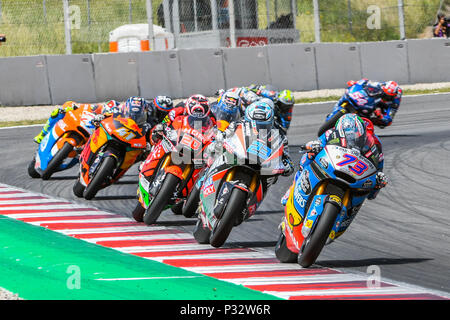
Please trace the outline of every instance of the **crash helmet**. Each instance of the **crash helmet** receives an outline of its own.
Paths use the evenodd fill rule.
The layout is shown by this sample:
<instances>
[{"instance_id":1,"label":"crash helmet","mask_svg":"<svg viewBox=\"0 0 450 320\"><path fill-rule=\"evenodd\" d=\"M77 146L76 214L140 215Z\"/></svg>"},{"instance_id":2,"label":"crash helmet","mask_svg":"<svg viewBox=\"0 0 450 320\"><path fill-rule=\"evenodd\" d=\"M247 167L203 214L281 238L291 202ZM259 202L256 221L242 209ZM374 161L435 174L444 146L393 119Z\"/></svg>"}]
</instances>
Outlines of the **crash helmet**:
<instances>
[{"instance_id":1,"label":"crash helmet","mask_svg":"<svg viewBox=\"0 0 450 320\"><path fill-rule=\"evenodd\" d=\"M294 97L292 91L288 90L283 90L279 92L277 96L277 105L282 109L286 109L291 108L294 104Z\"/></svg>"},{"instance_id":2,"label":"crash helmet","mask_svg":"<svg viewBox=\"0 0 450 320\"><path fill-rule=\"evenodd\" d=\"M242 91L240 96L242 103L242 107L244 107L244 108L248 106L259 99L261 98L253 91L247 89L247 90Z\"/></svg>"},{"instance_id":3,"label":"crash helmet","mask_svg":"<svg viewBox=\"0 0 450 320\"><path fill-rule=\"evenodd\" d=\"M253 128L259 131L264 129L267 133L273 128L274 122L274 104L270 99L264 98L253 103L246 108L244 118L245 120L250 122Z\"/></svg>"},{"instance_id":4,"label":"crash helmet","mask_svg":"<svg viewBox=\"0 0 450 320\"><path fill-rule=\"evenodd\" d=\"M390 102L394 100L397 96L401 90L398 84L394 81L389 81L381 83L382 95L382 100L386 102Z\"/></svg>"},{"instance_id":5,"label":"crash helmet","mask_svg":"<svg viewBox=\"0 0 450 320\"><path fill-rule=\"evenodd\" d=\"M122 115L125 117L130 118L135 121L138 126L144 124L147 120L148 102L144 98L138 97L129 97L126 101L122 107Z\"/></svg>"},{"instance_id":6,"label":"crash helmet","mask_svg":"<svg viewBox=\"0 0 450 320\"><path fill-rule=\"evenodd\" d=\"M153 105L159 110L167 113L168 112L173 109L173 101L170 97L166 96L156 96L153 100Z\"/></svg>"},{"instance_id":7,"label":"crash helmet","mask_svg":"<svg viewBox=\"0 0 450 320\"><path fill-rule=\"evenodd\" d=\"M232 91L227 91L221 96L220 100L214 107L212 111L217 121L223 120L229 123L233 122L238 120L240 116L241 106L242 101L238 94Z\"/></svg>"},{"instance_id":8,"label":"crash helmet","mask_svg":"<svg viewBox=\"0 0 450 320\"><path fill-rule=\"evenodd\" d=\"M205 96L198 94L190 96L186 101L185 104L186 111L188 115L193 116L198 118L202 118L207 117L210 113L210 105L208 100Z\"/></svg>"},{"instance_id":9,"label":"crash helmet","mask_svg":"<svg viewBox=\"0 0 450 320\"><path fill-rule=\"evenodd\" d=\"M366 144L367 136L366 126L364 122L358 115L354 114L344 114L336 123L335 128L338 132L341 139L342 146L348 148L355 148L361 150L364 146Z\"/></svg>"},{"instance_id":10,"label":"crash helmet","mask_svg":"<svg viewBox=\"0 0 450 320\"><path fill-rule=\"evenodd\" d=\"M113 113L119 111L120 104L118 101L114 100L110 100L103 104L103 108L102 113Z\"/></svg>"}]
</instances>

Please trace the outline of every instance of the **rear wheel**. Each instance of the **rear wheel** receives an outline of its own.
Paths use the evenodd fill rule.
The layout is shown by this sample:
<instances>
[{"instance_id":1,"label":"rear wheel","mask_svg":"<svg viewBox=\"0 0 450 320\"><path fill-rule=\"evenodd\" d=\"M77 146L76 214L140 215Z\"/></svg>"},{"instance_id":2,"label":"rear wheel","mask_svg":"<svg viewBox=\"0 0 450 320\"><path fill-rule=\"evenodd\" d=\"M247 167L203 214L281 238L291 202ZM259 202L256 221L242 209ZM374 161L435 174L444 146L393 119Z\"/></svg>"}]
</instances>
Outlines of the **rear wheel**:
<instances>
[{"instance_id":1,"label":"rear wheel","mask_svg":"<svg viewBox=\"0 0 450 320\"><path fill-rule=\"evenodd\" d=\"M180 179L174 175L167 173L163 183L159 191L153 199L149 207L144 215L144 222L148 225L155 223L168 203L174 192L175 192L176 188L180 181Z\"/></svg>"},{"instance_id":2,"label":"rear wheel","mask_svg":"<svg viewBox=\"0 0 450 320\"><path fill-rule=\"evenodd\" d=\"M73 191L74 195L78 197L78 198L82 198L83 197L84 189L85 191L85 186L81 184L80 180L78 178L73 187Z\"/></svg>"},{"instance_id":3,"label":"rear wheel","mask_svg":"<svg viewBox=\"0 0 450 320\"><path fill-rule=\"evenodd\" d=\"M112 157L106 157L103 161L100 167L94 177L84 191L83 197L87 200L89 200L95 197L95 196L102 186L108 177L112 176L116 165L116 159Z\"/></svg>"},{"instance_id":4,"label":"rear wheel","mask_svg":"<svg viewBox=\"0 0 450 320\"><path fill-rule=\"evenodd\" d=\"M327 240L334 225L340 210L337 206L329 202L325 204L323 212L320 217L316 227L315 227L304 241L304 245L302 247L298 256L298 263L303 267L308 267L312 265L316 260L323 248Z\"/></svg>"},{"instance_id":5,"label":"rear wheel","mask_svg":"<svg viewBox=\"0 0 450 320\"><path fill-rule=\"evenodd\" d=\"M41 177L39 173L35 170L35 165L36 161L34 157L30 163L29 162L28 169L28 173L31 178L39 178Z\"/></svg>"},{"instance_id":6,"label":"rear wheel","mask_svg":"<svg viewBox=\"0 0 450 320\"><path fill-rule=\"evenodd\" d=\"M210 239L210 244L214 247L218 247L222 246L228 237L235 223L237 215L241 214L246 205L247 193L242 190L237 188L233 188L229 199L226 207L222 216L216 223L212 231Z\"/></svg>"},{"instance_id":7,"label":"rear wheel","mask_svg":"<svg viewBox=\"0 0 450 320\"><path fill-rule=\"evenodd\" d=\"M135 207L132 213L133 218L138 222L143 222L143 217L145 212L145 208L143 208L140 202L138 202Z\"/></svg>"},{"instance_id":8,"label":"rear wheel","mask_svg":"<svg viewBox=\"0 0 450 320\"><path fill-rule=\"evenodd\" d=\"M171 211L176 215L180 215L182 214L182 210L184 202L185 201L181 201L175 204L171 207Z\"/></svg>"},{"instance_id":9,"label":"rear wheel","mask_svg":"<svg viewBox=\"0 0 450 320\"><path fill-rule=\"evenodd\" d=\"M210 243L210 239L211 231L208 227L204 227L201 218L199 217L193 232L193 235L196 241L200 244L208 244Z\"/></svg>"},{"instance_id":10,"label":"rear wheel","mask_svg":"<svg viewBox=\"0 0 450 320\"><path fill-rule=\"evenodd\" d=\"M343 116L343 115L347 113L346 109L343 109L339 111L322 125L319 129L318 134L319 137L328 130L334 127L339 118Z\"/></svg>"},{"instance_id":11,"label":"rear wheel","mask_svg":"<svg viewBox=\"0 0 450 320\"><path fill-rule=\"evenodd\" d=\"M182 209L182 213L186 218L190 218L194 216L198 207L198 206L200 199L200 189L196 187L195 183L194 185L184 204Z\"/></svg>"},{"instance_id":12,"label":"rear wheel","mask_svg":"<svg viewBox=\"0 0 450 320\"><path fill-rule=\"evenodd\" d=\"M275 249L275 253L277 258L280 262L287 263L293 263L297 261L298 255L297 253L293 252L287 247L285 235L281 232L276 245Z\"/></svg>"},{"instance_id":13,"label":"rear wheel","mask_svg":"<svg viewBox=\"0 0 450 320\"><path fill-rule=\"evenodd\" d=\"M73 146L69 143L65 142L63 146L55 155L49 163L47 167L44 171L42 175L42 179L44 180L48 180L51 176L53 173L57 171L59 167L68 156L71 151L73 150Z\"/></svg>"}]
</instances>

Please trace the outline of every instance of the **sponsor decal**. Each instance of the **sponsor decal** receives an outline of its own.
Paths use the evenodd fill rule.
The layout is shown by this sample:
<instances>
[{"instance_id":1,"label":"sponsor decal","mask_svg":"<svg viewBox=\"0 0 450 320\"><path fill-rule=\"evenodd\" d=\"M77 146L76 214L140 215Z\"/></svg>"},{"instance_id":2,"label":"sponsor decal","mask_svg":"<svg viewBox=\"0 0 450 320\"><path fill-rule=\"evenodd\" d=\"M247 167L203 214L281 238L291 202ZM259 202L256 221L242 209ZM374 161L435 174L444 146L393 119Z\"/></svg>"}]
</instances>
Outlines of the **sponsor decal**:
<instances>
[{"instance_id":1,"label":"sponsor decal","mask_svg":"<svg viewBox=\"0 0 450 320\"><path fill-rule=\"evenodd\" d=\"M305 207L306 203L307 200L303 198L303 197L296 189L294 196L295 200L302 208Z\"/></svg>"},{"instance_id":2,"label":"sponsor decal","mask_svg":"<svg viewBox=\"0 0 450 320\"><path fill-rule=\"evenodd\" d=\"M342 205L342 199L341 201L340 197L334 195L330 195L329 198L329 200L336 203L340 206Z\"/></svg>"},{"instance_id":3,"label":"sponsor decal","mask_svg":"<svg viewBox=\"0 0 450 320\"><path fill-rule=\"evenodd\" d=\"M309 171L305 170L304 170L301 175L300 180L300 186L302 191L307 195L309 195L311 192L311 185L309 177Z\"/></svg>"}]
</instances>

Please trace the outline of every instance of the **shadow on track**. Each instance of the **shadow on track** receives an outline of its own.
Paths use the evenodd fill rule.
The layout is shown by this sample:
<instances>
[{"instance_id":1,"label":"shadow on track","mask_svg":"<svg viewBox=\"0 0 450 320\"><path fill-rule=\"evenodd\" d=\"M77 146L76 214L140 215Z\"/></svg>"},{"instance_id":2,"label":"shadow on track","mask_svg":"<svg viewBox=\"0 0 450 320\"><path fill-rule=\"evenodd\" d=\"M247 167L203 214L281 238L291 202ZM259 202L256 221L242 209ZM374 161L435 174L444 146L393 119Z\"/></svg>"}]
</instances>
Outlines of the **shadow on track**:
<instances>
[{"instance_id":1,"label":"shadow on track","mask_svg":"<svg viewBox=\"0 0 450 320\"><path fill-rule=\"evenodd\" d=\"M398 265L424 262L434 260L430 258L400 258L396 259L388 258L370 258L372 259L352 260L337 260L319 261L315 264L325 267L336 268L336 267L343 268L364 267L372 265Z\"/></svg>"}]
</instances>

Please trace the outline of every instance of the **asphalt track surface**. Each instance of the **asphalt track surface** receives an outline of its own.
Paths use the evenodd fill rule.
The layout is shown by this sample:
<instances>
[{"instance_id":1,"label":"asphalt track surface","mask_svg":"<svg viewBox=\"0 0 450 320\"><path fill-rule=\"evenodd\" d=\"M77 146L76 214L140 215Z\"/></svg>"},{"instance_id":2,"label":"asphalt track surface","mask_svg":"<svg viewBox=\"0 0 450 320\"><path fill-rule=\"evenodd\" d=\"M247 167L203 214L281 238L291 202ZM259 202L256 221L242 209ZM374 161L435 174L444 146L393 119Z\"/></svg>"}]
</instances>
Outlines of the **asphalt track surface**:
<instances>
[{"instance_id":1,"label":"asphalt track surface","mask_svg":"<svg viewBox=\"0 0 450 320\"><path fill-rule=\"evenodd\" d=\"M366 202L349 228L339 239L324 248L317 261L317 265L339 269L345 272L367 272L369 266L377 265L380 269L382 278L394 280L450 293L450 190L450 94L439 94L404 98L401 107L392 126L384 129L375 129L382 141L385 155L385 172L389 178L389 184L375 200ZM39 127L0 129L1 150L0 157L0 182L14 186L89 205L111 212L130 217L136 202L137 178L137 164L118 183L103 190L91 201L80 200L73 195L72 187L77 174L78 167L56 174L48 181L29 178L26 168L37 146L31 139L40 131ZM278 229L283 213L280 199L293 180L293 176L280 178L272 188L255 216L233 230L224 246L263 247L273 250L279 233ZM290 150L293 158L298 164L299 156L297 146L315 138L317 130L324 120L325 114L331 110L333 102L296 106L289 134ZM197 219L174 215L169 209L160 216L159 224L192 231Z\"/></svg>"}]
</instances>

